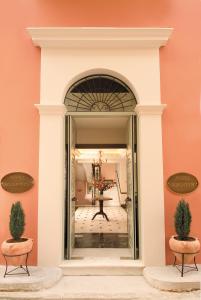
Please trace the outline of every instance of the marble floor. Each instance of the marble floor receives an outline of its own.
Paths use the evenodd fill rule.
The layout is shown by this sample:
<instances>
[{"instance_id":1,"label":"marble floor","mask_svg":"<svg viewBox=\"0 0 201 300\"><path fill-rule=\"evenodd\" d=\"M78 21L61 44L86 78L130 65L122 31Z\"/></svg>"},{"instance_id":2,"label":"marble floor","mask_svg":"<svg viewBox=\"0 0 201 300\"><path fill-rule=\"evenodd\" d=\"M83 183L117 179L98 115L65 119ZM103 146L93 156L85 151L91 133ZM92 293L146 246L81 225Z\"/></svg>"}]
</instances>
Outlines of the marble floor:
<instances>
[{"instance_id":1,"label":"marble floor","mask_svg":"<svg viewBox=\"0 0 201 300\"><path fill-rule=\"evenodd\" d=\"M75 215L75 232L76 234L85 233L113 233L117 234L121 233L126 234L127 232L127 214L125 210L121 207L120 206L108 207L104 207L104 211L107 215L109 219L109 223L102 215L95 216L97 217L93 220L92 219L95 213L99 211L99 207L93 207L89 206L91 207L80 207L76 210Z\"/></svg>"},{"instance_id":2,"label":"marble floor","mask_svg":"<svg viewBox=\"0 0 201 300\"><path fill-rule=\"evenodd\" d=\"M109 221L107 221L102 215L98 215L93 221L92 219L95 213L100 210L98 206L93 207L80 207L76 210L75 215L75 248L128 248L127 222L127 213L122 207L118 206L108 207L104 207L104 212L108 215Z\"/></svg>"},{"instance_id":3,"label":"marble floor","mask_svg":"<svg viewBox=\"0 0 201 300\"><path fill-rule=\"evenodd\" d=\"M84 233L82 234L75 234L75 248L128 248L128 238L127 234L107 233Z\"/></svg>"},{"instance_id":4,"label":"marble floor","mask_svg":"<svg viewBox=\"0 0 201 300\"><path fill-rule=\"evenodd\" d=\"M116 259L114 260L122 258L120 257L126 258L131 257L132 253L131 254L131 249L127 248L104 248L106 249L98 248L97 249L91 248L74 248L72 254L72 259L77 258L83 257L85 259L93 259L97 260L104 259L111 259L109 260Z\"/></svg>"}]
</instances>

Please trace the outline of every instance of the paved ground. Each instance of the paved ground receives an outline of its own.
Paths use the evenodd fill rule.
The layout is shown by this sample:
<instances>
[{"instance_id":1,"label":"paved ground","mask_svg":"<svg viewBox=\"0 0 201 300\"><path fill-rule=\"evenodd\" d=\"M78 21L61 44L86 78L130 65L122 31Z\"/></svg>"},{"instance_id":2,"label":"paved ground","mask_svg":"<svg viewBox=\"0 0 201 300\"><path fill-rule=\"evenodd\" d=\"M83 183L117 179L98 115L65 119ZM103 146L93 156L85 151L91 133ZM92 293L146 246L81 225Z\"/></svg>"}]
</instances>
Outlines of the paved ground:
<instances>
[{"instance_id":1,"label":"paved ground","mask_svg":"<svg viewBox=\"0 0 201 300\"><path fill-rule=\"evenodd\" d=\"M72 299L91 300L105 299L110 300L132 300L152 300L150 299L159 300L166 300L170 299L173 300L177 299L184 300L201 300L200 291L182 293L170 292L162 292L148 285L142 276L65 276L53 287L49 289L37 292L0 292L0 299L9 300L30 299L39 300L68 300Z\"/></svg>"}]
</instances>

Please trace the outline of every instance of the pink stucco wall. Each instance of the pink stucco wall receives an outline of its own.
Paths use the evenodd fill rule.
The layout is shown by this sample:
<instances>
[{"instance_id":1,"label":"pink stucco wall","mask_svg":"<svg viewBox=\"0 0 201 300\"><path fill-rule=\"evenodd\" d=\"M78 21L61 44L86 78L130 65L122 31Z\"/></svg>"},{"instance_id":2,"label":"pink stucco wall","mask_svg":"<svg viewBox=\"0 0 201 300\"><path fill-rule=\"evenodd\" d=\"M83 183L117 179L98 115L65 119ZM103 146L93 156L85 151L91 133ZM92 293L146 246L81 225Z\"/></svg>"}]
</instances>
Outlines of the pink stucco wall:
<instances>
[{"instance_id":1,"label":"pink stucco wall","mask_svg":"<svg viewBox=\"0 0 201 300\"><path fill-rule=\"evenodd\" d=\"M0 56L0 64L1 68L0 77L0 177L11 171L23 171L32 175L36 181L33 189L23 194L10 194L0 189L0 242L8 236L8 220L10 205L17 200L22 201L26 214L26 234L33 237L36 244L37 238L37 190L38 168L38 136L39 118L33 103L39 103L40 73L40 50L35 48L25 30L28 26L104 26L147 27L174 27L174 32L168 45L160 50L161 70L161 88L162 102L167 104L167 108L163 117L164 176L165 182L169 175L179 171L186 171L195 175L201 182L201 132L200 103L201 59L199 55L201 51L200 29L201 25L201 4L200 0L89 0L1 0L0 19L0 35L1 39ZM199 186L196 191L187 197L190 203L193 215L192 234L201 238L200 216L201 208L201 190ZM179 197L172 194L165 188L165 205L166 235L167 239L173 232L173 214ZM35 246L32 256L32 263L36 263L38 259ZM167 247L167 262L171 262L171 255Z\"/></svg>"}]
</instances>

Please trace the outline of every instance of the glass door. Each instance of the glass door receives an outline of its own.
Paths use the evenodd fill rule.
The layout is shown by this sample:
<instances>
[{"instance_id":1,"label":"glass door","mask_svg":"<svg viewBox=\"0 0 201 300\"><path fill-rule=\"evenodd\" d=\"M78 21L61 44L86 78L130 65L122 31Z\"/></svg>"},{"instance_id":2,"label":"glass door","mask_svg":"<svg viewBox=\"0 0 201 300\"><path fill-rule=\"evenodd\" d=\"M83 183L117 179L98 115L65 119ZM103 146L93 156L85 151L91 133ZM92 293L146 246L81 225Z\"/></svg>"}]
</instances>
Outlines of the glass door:
<instances>
[{"instance_id":1,"label":"glass door","mask_svg":"<svg viewBox=\"0 0 201 300\"><path fill-rule=\"evenodd\" d=\"M128 243L131 250L131 254L132 258L136 259L137 257L137 230L136 226L137 222L137 207L136 209L137 201L137 168L136 161L137 163L136 156L136 144L135 131L136 127L135 116L131 116L129 119L128 124L128 128L127 133L128 131L127 140L127 210L128 232Z\"/></svg>"},{"instance_id":2,"label":"glass door","mask_svg":"<svg viewBox=\"0 0 201 300\"><path fill-rule=\"evenodd\" d=\"M69 259L71 258L74 247L75 239L75 204L76 200L75 193L75 162L76 164L75 157L75 146L76 132L73 118L71 116L67 116L67 125L66 123L67 129L67 258Z\"/></svg>"}]
</instances>

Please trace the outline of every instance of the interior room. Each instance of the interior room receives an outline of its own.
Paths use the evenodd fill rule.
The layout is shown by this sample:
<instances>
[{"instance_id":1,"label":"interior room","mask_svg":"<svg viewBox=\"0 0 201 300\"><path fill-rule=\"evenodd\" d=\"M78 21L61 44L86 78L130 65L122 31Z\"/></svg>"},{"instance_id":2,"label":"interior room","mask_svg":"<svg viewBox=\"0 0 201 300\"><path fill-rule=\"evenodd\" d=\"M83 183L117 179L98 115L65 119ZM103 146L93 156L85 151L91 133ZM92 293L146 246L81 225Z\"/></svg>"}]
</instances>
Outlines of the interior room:
<instances>
[{"instance_id":1,"label":"interior room","mask_svg":"<svg viewBox=\"0 0 201 300\"><path fill-rule=\"evenodd\" d=\"M126 197L127 193L126 155L126 149L77 149L76 170L76 196L75 227L75 248L128 248L127 225ZM94 215L99 212L99 199L101 191L95 183L100 183L100 180L104 185L103 200L103 210L106 215L101 214Z\"/></svg>"}]
</instances>

